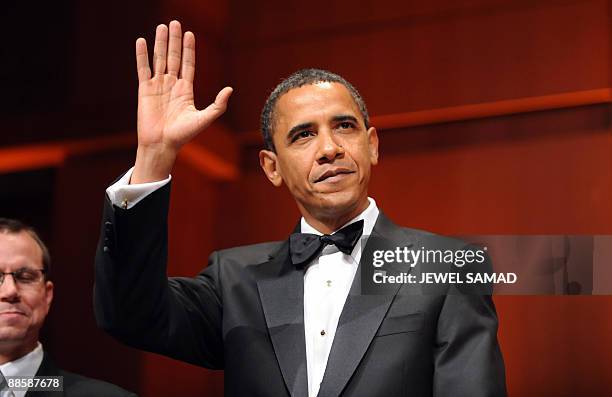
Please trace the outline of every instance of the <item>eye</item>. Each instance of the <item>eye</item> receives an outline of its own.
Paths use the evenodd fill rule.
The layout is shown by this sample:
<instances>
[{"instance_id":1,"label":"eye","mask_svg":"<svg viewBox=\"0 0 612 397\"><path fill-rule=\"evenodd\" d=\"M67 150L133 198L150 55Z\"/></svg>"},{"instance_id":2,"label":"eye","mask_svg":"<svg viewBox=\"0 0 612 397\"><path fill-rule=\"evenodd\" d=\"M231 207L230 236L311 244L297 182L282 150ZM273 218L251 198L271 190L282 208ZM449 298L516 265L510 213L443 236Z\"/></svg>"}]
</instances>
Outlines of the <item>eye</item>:
<instances>
[{"instance_id":1,"label":"eye","mask_svg":"<svg viewBox=\"0 0 612 397\"><path fill-rule=\"evenodd\" d=\"M33 269L21 269L17 271L16 271L14 276L16 280L17 281L23 283L31 283L36 282L39 278L40 275L39 272Z\"/></svg>"},{"instance_id":2,"label":"eye","mask_svg":"<svg viewBox=\"0 0 612 397\"><path fill-rule=\"evenodd\" d=\"M303 139L313 135L312 131L308 130L304 130L304 131L299 132L292 136L291 142L294 142L300 139Z\"/></svg>"},{"instance_id":3,"label":"eye","mask_svg":"<svg viewBox=\"0 0 612 397\"><path fill-rule=\"evenodd\" d=\"M356 129L356 126L354 122L350 121L343 121L339 123L336 128L338 130L352 130Z\"/></svg>"}]
</instances>

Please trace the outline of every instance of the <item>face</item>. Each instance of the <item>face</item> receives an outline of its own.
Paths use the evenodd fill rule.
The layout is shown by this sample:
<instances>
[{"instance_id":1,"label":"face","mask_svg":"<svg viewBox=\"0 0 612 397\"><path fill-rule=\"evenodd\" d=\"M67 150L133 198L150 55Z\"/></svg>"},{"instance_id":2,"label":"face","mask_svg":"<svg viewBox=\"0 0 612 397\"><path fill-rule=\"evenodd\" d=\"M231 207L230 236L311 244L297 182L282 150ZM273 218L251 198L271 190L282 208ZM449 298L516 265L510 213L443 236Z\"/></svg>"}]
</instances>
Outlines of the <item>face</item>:
<instances>
[{"instance_id":1,"label":"face","mask_svg":"<svg viewBox=\"0 0 612 397\"><path fill-rule=\"evenodd\" d=\"M264 151L260 152L260 162L267 176L275 186L280 186L284 182L294 197L302 213L306 212L316 218L337 217L345 214L362 211L367 205L367 189L370 176L371 166L377 164L378 154L378 140L375 128L366 130L361 112L348 91L342 84L325 82L292 89L280 97L276 105L273 129L273 136L276 152Z\"/></svg>"},{"instance_id":2,"label":"face","mask_svg":"<svg viewBox=\"0 0 612 397\"><path fill-rule=\"evenodd\" d=\"M39 331L49 310L53 295L53 284L49 281L42 280L34 284L22 285L16 284L11 275L5 275L4 281L0 286L0 346L5 345L35 344L38 339ZM43 269L42 258L42 251L33 238L26 232L22 232L13 234L0 232L0 272L12 272L22 268Z\"/></svg>"}]
</instances>

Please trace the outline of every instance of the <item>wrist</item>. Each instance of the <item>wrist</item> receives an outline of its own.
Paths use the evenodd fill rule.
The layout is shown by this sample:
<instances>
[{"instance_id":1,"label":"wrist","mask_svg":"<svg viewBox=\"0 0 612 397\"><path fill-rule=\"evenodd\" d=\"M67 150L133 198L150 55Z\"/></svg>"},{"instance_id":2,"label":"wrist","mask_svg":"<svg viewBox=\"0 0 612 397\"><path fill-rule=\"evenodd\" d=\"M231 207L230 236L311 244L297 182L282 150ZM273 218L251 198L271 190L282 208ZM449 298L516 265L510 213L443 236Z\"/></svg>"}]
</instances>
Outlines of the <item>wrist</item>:
<instances>
[{"instance_id":1,"label":"wrist","mask_svg":"<svg viewBox=\"0 0 612 397\"><path fill-rule=\"evenodd\" d=\"M159 144L161 145L147 146L138 145L135 166L130 180L130 184L136 184L160 181L168 178L171 172L178 153L175 149Z\"/></svg>"}]
</instances>

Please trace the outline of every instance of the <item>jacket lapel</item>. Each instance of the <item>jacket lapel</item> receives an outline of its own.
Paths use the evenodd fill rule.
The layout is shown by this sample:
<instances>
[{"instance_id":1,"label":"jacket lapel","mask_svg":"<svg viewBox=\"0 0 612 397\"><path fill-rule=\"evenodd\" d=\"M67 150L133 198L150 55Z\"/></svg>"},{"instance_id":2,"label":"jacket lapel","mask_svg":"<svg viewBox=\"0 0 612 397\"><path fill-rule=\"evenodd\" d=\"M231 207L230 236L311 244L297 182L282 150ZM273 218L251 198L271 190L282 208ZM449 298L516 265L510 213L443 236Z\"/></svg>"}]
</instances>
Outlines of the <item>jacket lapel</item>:
<instances>
[{"instance_id":1,"label":"jacket lapel","mask_svg":"<svg viewBox=\"0 0 612 397\"><path fill-rule=\"evenodd\" d=\"M52 376L61 376L63 375L53 361L49 355L45 350L44 352L43 359L35 375L35 376L39 377ZM25 393L25 397L34 396L51 396L60 397L65 395L64 391L58 392L46 392L48 391L35 392L29 391Z\"/></svg>"},{"instance_id":2,"label":"jacket lapel","mask_svg":"<svg viewBox=\"0 0 612 397\"><path fill-rule=\"evenodd\" d=\"M338 325L318 397L334 397L339 396L362 359L388 310L390 305L402 284L384 284L378 285L375 293L370 292L362 294L362 280L371 275L373 271L371 260L373 249L384 249L385 245L389 250L396 246L411 246L414 242L386 217L381 212L377 220L371 235L362 251L360 263L342 312Z\"/></svg>"},{"instance_id":3,"label":"jacket lapel","mask_svg":"<svg viewBox=\"0 0 612 397\"><path fill-rule=\"evenodd\" d=\"M276 356L287 388L292 396L306 397L308 392L306 357L305 346L303 303L304 288L304 271L296 268L291 262L289 254L288 241L286 241L276 253L271 257L269 261L257 267L260 273L257 285L267 325Z\"/></svg>"}]
</instances>

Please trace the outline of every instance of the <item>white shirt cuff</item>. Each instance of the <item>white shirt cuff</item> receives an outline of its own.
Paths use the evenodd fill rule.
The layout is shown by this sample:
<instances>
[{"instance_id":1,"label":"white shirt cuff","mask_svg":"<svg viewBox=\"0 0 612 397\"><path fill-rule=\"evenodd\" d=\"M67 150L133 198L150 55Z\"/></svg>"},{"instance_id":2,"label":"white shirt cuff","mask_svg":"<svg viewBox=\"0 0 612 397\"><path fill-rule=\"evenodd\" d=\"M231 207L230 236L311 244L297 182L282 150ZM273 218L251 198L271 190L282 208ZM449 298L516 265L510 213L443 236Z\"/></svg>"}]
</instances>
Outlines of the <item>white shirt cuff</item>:
<instances>
[{"instance_id":1,"label":"white shirt cuff","mask_svg":"<svg viewBox=\"0 0 612 397\"><path fill-rule=\"evenodd\" d=\"M109 187L107 188L106 192L112 204L125 209L129 209L131 208L150 194L169 183L171 179L171 175L167 178L163 180L154 182L138 184L130 184L129 182L133 172L134 167L132 167L119 180Z\"/></svg>"}]
</instances>

